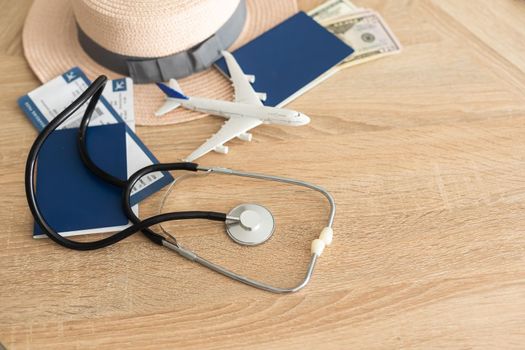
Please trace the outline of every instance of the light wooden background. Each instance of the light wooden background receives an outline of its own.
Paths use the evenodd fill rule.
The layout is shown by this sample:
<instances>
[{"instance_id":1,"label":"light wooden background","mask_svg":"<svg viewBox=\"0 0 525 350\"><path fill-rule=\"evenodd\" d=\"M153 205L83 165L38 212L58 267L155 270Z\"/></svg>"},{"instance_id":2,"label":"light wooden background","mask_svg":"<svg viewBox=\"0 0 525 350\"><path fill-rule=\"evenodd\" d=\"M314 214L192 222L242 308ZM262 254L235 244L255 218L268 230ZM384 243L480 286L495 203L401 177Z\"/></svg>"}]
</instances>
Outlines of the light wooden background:
<instances>
[{"instance_id":1,"label":"light wooden background","mask_svg":"<svg viewBox=\"0 0 525 350\"><path fill-rule=\"evenodd\" d=\"M364 0L355 2L381 12L405 46L402 54L342 71L289 105L313 117L310 125L299 128L261 126L255 130L253 143L232 142L230 155L209 154L200 163L283 175L312 181L332 191L338 203L334 243L321 258L310 285L298 294L279 296L249 288L189 262L137 235L109 248L92 252L69 251L49 241L31 239L32 220L26 205L23 183L24 161L36 132L16 105L16 98L39 85L23 58L20 39L21 28L30 1L3 1L0 16L0 342L9 349L172 349L176 348L215 349L377 349L412 348L496 349L525 348L525 2L516 0ZM251 276L283 286L295 284L304 271L310 243L323 225L327 208L319 195L286 187L217 176L185 181L169 202L170 209L226 209L247 199L270 206L277 214L278 231L268 243L256 248L240 247L229 241L218 223L198 222L170 225L183 243L202 255ZM208 118L178 126L139 128L138 134L163 162L184 156L221 125L220 119ZM142 210L144 216L155 214L159 196L149 200ZM310 9L317 1L301 1L301 8Z\"/></svg>"}]
</instances>

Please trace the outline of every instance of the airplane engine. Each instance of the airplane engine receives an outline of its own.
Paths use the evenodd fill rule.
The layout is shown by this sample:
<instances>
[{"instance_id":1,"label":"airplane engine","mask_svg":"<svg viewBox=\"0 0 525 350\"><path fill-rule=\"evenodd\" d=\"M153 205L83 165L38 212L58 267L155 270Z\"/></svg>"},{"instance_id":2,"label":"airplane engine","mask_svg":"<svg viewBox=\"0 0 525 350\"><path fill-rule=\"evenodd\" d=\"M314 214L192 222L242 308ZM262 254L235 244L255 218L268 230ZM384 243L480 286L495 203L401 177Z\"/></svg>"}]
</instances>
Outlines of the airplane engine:
<instances>
[{"instance_id":1,"label":"airplane engine","mask_svg":"<svg viewBox=\"0 0 525 350\"><path fill-rule=\"evenodd\" d=\"M238 138L239 139L243 141L245 141L250 142L252 139L252 134L250 133L243 133L239 135Z\"/></svg>"},{"instance_id":2,"label":"airplane engine","mask_svg":"<svg viewBox=\"0 0 525 350\"><path fill-rule=\"evenodd\" d=\"M248 81L248 82L253 83L255 82L255 75L249 74L245 74L245 76Z\"/></svg>"},{"instance_id":3,"label":"airplane engine","mask_svg":"<svg viewBox=\"0 0 525 350\"><path fill-rule=\"evenodd\" d=\"M227 154L229 150L228 146L221 145L216 147L215 147L214 151L218 153L225 154Z\"/></svg>"}]
</instances>

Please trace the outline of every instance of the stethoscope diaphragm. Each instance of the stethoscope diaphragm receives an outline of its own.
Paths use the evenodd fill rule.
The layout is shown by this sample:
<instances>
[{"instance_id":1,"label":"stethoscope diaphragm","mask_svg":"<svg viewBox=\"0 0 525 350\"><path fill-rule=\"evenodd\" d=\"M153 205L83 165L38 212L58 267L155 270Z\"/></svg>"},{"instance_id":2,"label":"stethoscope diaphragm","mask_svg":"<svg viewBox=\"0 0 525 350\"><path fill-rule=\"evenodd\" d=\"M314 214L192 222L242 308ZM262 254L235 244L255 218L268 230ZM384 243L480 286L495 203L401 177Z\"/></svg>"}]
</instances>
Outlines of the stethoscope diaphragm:
<instances>
[{"instance_id":1,"label":"stethoscope diaphragm","mask_svg":"<svg viewBox=\"0 0 525 350\"><path fill-rule=\"evenodd\" d=\"M263 206L256 204L241 204L230 211L227 217L226 224L226 230L230 238L238 244L252 246L263 243L271 237L274 231L275 223L273 216L269 210Z\"/></svg>"}]
</instances>

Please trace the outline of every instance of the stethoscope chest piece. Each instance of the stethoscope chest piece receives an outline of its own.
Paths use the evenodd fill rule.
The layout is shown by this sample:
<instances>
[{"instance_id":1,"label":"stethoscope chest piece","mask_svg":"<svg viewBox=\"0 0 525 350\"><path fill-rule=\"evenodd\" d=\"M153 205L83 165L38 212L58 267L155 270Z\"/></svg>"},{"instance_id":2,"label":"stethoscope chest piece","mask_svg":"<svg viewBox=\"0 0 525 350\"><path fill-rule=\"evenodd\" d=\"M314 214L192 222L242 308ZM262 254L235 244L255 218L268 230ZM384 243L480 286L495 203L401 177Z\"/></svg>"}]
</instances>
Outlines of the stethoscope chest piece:
<instances>
[{"instance_id":1,"label":"stethoscope chest piece","mask_svg":"<svg viewBox=\"0 0 525 350\"><path fill-rule=\"evenodd\" d=\"M226 226L226 230L230 238L238 244L251 246L260 244L268 240L273 235L275 224L273 216L267 208L257 204L242 204L231 210L227 217Z\"/></svg>"}]
</instances>

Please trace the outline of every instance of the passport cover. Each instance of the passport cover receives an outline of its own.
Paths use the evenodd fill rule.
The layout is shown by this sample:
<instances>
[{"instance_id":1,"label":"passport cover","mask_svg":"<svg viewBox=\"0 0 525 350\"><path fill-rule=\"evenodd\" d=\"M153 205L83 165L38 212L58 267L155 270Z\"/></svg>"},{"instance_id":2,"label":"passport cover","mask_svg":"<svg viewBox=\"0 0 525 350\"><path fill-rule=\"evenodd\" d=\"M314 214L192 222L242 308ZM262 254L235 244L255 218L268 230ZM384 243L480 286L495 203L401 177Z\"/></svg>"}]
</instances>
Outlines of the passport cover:
<instances>
[{"instance_id":1,"label":"passport cover","mask_svg":"<svg viewBox=\"0 0 525 350\"><path fill-rule=\"evenodd\" d=\"M244 73L255 75L256 79L252 86L256 92L267 92L267 99L263 104L269 106L282 106L314 86L324 78L328 77L329 70L353 53L353 49L319 24L304 12L298 12L297 14L289 18L238 49L232 52ZM218 69L228 76L228 71L224 57L214 63Z\"/></svg>"},{"instance_id":2,"label":"passport cover","mask_svg":"<svg viewBox=\"0 0 525 350\"><path fill-rule=\"evenodd\" d=\"M122 209L122 189L110 184L99 178L88 169L81 160L77 146L77 137L78 129L63 129L54 131L42 146L37 163L36 190L37 201L46 220L56 231L61 233L89 229L120 226L128 224L128 220ZM125 123L89 127L87 133L87 145L89 153L95 163L103 170L121 179L127 179L126 134ZM43 235L41 228L35 223L34 236Z\"/></svg>"},{"instance_id":3,"label":"passport cover","mask_svg":"<svg viewBox=\"0 0 525 350\"><path fill-rule=\"evenodd\" d=\"M19 106L36 128L40 131L60 112L65 108L89 86L91 82L79 67L74 67L57 77L45 83L18 99ZM138 169L148 165L159 163L157 159L138 137L130 126L126 124L127 138L128 167L129 177ZM173 178L169 172L156 172L146 175L136 187L131 196L131 203L134 205L158 191L171 182ZM126 123L125 119L120 115L105 97L107 89L105 89L95 110L90 126L95 126L95 123L107 124L120 123ZM127 87L126 79L118 79L111 82L115 90L119 90L120 95ZM73 114L81 117L82 109ZM128 97L132 97L132 87L129 91ZM61 128L65 125L71 128L67 120ZM131 108L126 111L121 111L132 113Z\"/></svg>"}]
</instances>

